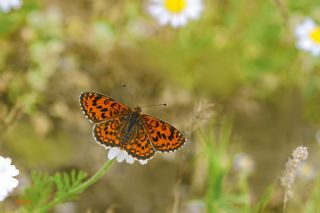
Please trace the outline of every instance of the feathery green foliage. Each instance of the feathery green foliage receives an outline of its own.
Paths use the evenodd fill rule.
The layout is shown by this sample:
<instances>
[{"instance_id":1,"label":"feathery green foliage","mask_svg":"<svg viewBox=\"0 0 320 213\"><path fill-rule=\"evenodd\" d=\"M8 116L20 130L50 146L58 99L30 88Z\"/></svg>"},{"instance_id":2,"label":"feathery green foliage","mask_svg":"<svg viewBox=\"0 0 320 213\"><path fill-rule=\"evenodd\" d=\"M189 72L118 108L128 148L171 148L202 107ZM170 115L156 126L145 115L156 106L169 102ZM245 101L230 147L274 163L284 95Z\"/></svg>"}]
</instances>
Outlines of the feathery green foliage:
<instances>
[{"instance_id":1,"label":"feathery green foliage","mask_svg":"<svg viewBox=\"0 0 320 213\"><path fill-rule=\"evenodd\" d=\"M76 199L78 195L83 191L81 190L76 190L84 181L87 176L86 172L73 170L69 173L64 172L60 173L56 173L52 177L45 173L35 172L32 175L32 185L26 189L21 199L22 200L26 201L23 211L30 212L45 212L49 209L58 204L68 201Z\"/></svg>"},{"instance_id":2,"label":"feathery green foliage","mask_svg":"<svg viewBox=\"0 0 320 213\"><path fill-rule=\"evenodd\" d=\"M21 199L26 204L18 212L46 212L51 209L55 206L62 203L72 200L76 199L81 193L91 185L101 178L108 170L112 164L114 160L110 160L103 165L100 170L96 172L93 176L85 180L87 176L86 172L80 171L74 171L74 170L69 173L64 172L60 173L59 172L51 176L47 174L38 172L32 174L32 185L26 189Z\"/></svg>"}]
</instances>

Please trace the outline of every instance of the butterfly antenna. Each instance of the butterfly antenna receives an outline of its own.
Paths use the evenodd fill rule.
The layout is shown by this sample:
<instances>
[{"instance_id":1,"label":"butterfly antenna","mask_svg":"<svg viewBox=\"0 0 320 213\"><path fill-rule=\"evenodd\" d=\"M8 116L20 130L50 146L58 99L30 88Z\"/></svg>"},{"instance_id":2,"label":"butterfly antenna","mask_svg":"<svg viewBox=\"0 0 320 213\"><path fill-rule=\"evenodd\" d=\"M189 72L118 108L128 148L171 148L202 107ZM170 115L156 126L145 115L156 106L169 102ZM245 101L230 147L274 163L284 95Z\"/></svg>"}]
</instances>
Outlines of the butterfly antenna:
<instances>
[{"instance_id":1,"label":"butterfly antenna","mask_svg":"<svg viewBox=\"0 0 320 213\"><path fill-rule=\"evenodd\" d=\"M122 82L121 84L123 88L125 88L129 95L131 99L131 100L135 100L134 96L132 94L125 83ZM154 107L163 106L167 106L167 104L165 103L163 103L161 104L150 105L139 107L142 108Z\"/></svg>"},{"instance_id":2,"label":"butterfly antenna","mask_svg":"<svg viewBox=\"0 0 320 213\"><path fill-rule=\"evenodd\" d=\"M140 108L154 107L163 106L169 106L165 103L161 104L157 104L153 105L141 106Z\"/></svg>"},{"instance_id":3,"label":"butterfly antenna","mask_svg":"<svg viewBox=\"0 0 320 213\"><path fill-rule=\"evenodd\" d=\"M134 97L128 88L126 84L122 83L121 84L123 88L125 88L129 95L132 101L136 100L135 99Z\"/></svg>"}]
</instances>

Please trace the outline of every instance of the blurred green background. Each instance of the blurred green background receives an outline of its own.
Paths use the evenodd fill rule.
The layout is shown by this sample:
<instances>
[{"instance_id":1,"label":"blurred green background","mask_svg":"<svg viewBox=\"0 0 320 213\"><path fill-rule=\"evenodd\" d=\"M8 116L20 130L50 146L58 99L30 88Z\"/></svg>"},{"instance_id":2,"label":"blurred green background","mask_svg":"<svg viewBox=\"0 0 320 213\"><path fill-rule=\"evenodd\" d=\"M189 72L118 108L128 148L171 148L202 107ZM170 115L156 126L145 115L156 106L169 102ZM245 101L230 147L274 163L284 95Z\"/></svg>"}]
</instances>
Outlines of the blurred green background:
<instances>
[{"instance_id":1,"label":"blurred green background","mask_svg":"<svg viewBox=\"0 0 320 213\"><path fill-rule=\"evenodd\" d=\"M149 1L82 0L74 1L51 0L45 1L25 0L21 9L0 14L0 155L10 157L20 171L18 188L13 195L0 205L0 209L10 211L19 207L14 198L30 183L30 171L45 171L49 173L81 169L92 175L103 165L107 158L105 149L95 143L91 133L92 126L80 111L78 96L84 91L94 91L104 93L133 107L167 102L168 107L145 108L144 113L151 114L170 123L185 132L190 141L184 148L173 154L159 154L145 166L114 163L105 177L82 194L78 200L57 207L51 212L135 212L140 213L157 212L282 212L283 194L279 181L286 161L296 147L302 145L308 146L310 156L295 184L295 197L288 203L287 212L316 212L320 210L316 203L320 201L317 179L317 169L319 164L320 122L320 60L295 48L294 27L307 16L320 20L320 3L315 0L305 1L301 0L291 1L205 0L202 17L179 29L161 26L145 11ZM242 168L251 170L243 176L237 166L238 153L245 153L246 161ZM262 210L254 205L261 204L270 186L274 186ZM219 198L212 211L209 206L216 198L209 191L214 191ZM121 83L125 83L134 97L121 87ZM217 179L217 170L222 173Z\"/></svg>"}]
</instances>

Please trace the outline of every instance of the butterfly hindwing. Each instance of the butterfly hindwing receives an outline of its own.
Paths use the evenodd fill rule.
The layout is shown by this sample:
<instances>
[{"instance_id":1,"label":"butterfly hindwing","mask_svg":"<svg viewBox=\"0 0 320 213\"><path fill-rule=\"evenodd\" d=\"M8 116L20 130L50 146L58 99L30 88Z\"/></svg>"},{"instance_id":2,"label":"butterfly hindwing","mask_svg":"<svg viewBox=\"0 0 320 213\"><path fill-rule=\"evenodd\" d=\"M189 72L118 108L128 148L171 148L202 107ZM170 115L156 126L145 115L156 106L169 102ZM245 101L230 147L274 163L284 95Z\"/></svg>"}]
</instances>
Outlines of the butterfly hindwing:
<instances>
[{"instance_id":1,"label":"butterfly hindwing","mask_svg":"<svg viewBox=\"0 0 320 213\"><path fill-rule=\"evenodd\" d=\"M137 123L133 132L128 142L127 143L125 148L129 154L139 160L144 160L152 158L155 154L155 151L149 139L148 135L143 126L141 123Z\"/></svg>"},{"instance_id":2,"label":"butterfly hindwing","mask_svg":"<svg viewBox=\"0 0 320 213\"><path fill-rule=\"evenodd\" d=\"M146 130L151 141L153 146L157 151L164 152L174 151L180 148L186 141L186 139L182 133L174 127L169 124L165 122L148 115L141 115L144 121Z\"/></svg>"},{"instance_id":3,"label":"butterfly hindwing","mask_svg":"<svg viewBox=\"0 0 320 213\"><path fill-rule=\"evenodd\" d=\"M80 96L80 104L83 112L91 122L95 123L99 123L124 114L130 113L131 110L125 105L119 102L112 98L102 94L91 92L83 92Z\"/></svg>"},{"instance_id":4,"label":"butterfly hindwing","mask_svg":"<svg viewBox=\"0 0 320 213\"><path fill-rule=\"evenodd\" d=\"M147 134L144 129L142 125L138 123L134 125L134 128L128 140L124 142L124 137L127 133L127 127L129 124L129 116L122 116L115 118L95 125L93 129L93 134L97 142L106 147L106 148L117 147L127 151L130 155L139 160L144 160L152 158L155 154L155 151L152 146Z\"/></svg>"}]
</instances>

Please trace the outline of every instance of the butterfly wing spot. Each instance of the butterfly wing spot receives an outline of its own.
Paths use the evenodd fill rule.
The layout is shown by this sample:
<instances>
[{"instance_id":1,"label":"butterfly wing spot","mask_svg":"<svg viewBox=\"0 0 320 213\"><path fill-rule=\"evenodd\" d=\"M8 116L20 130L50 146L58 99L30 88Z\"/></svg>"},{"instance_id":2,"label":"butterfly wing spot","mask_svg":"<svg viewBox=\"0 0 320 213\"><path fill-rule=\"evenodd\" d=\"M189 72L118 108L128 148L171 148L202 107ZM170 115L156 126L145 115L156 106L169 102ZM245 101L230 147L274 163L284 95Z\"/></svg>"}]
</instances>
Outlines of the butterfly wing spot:
<instances>
[{"instance_id":1,"label":"butterfly wing spot","mask_svg":"<svg viewBox=\"0 0 320 213\"><path fill-rule=\"evenodd\" d=\"M85 92L80 95L80 104L83 112L90 121L94 123L98 123L112 118L116 116L122 115L130 112L130 109L125 105L105 95L96 93L89 92Z\"/></svg>"},{"instance_id":2,"label":"butterfly wing spot","mask_svg":"<svg viewBox=\"0 0 320 213\"><path fill-rule=\"evenodd\" d=\"M144 119L146 128L153 146L157 151L164 152L174 151L180 148L186 141L186 140L182 133L178 130L169 124L165 122L148 115L142 115L143 119Z\"/></svg>"}]
</instances>

